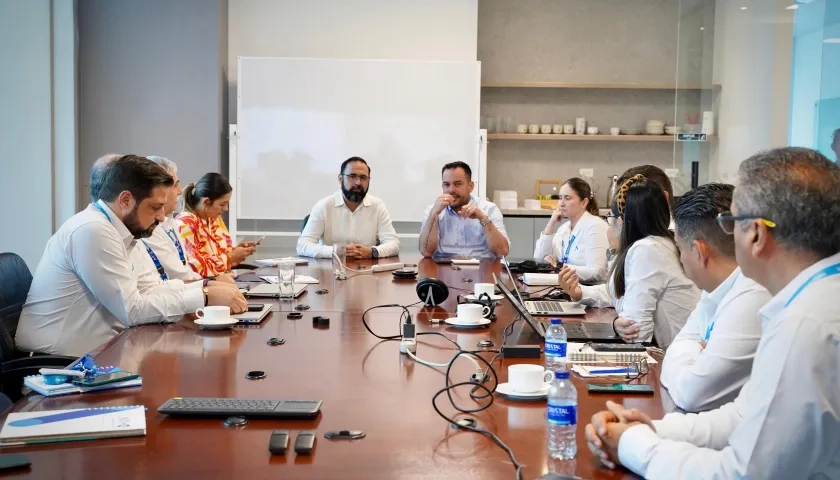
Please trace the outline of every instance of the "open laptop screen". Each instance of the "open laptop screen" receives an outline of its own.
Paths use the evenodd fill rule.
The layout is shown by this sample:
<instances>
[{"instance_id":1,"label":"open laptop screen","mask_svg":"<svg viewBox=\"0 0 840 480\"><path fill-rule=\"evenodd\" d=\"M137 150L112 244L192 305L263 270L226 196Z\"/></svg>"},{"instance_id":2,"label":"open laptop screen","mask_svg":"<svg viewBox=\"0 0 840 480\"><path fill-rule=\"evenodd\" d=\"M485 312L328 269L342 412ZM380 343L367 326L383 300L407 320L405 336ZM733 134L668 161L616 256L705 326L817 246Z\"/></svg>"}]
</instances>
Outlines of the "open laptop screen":
<instances>
[{"instance_id":1,"label":"open laptop screen","mask_svg":"<svg viewBox=\"0 0 840 480\"><path fill-rule=\"evenodd\" d=\"M541 338L545 338L543 334L539 329L535 321L522 303L518 301L510 290L500 278L494 273L493 275L494 281L502 293L511 303L520 316L523 318L533 331L537 333Z\"/></svg>"}]
</instances>

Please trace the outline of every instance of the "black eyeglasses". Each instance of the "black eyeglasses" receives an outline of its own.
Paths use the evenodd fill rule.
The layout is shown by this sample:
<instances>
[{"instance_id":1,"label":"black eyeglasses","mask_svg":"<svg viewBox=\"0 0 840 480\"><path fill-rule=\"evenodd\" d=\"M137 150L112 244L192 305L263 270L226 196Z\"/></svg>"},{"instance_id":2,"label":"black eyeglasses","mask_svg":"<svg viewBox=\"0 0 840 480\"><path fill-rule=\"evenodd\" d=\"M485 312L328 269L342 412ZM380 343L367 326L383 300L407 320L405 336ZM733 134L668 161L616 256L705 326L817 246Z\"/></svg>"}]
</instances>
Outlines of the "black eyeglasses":
<instances>
[{"instance_id":1,"label":"black eyeglasses","mask_svg":"<svg viewBox=\"0 0 840 480\"><path fill-rule=\"evenodd\" d=\"M346 177L353 183L360 181L361 183L365 183L369 181L371 177L364 175L360 175L352 174L346 175L348 174L342 174L342 176Z\"/></svg>"},{"instance_id":2,"label":"black eyeglasses","mask_svg":"<svg viewBox=\"0 0 840 480\"><path fill-rule=\"evenodd\" d=\"M722 230L726 233L730 235L734 233L735 221L752 220L756 219L761 221L765 225L770 228L775 228L776 224L772 221L759 216L749 215L743 215L735 216L731 215L731 212L725 212L717 215L717 221Z\"/></svg>"}]
</instances>

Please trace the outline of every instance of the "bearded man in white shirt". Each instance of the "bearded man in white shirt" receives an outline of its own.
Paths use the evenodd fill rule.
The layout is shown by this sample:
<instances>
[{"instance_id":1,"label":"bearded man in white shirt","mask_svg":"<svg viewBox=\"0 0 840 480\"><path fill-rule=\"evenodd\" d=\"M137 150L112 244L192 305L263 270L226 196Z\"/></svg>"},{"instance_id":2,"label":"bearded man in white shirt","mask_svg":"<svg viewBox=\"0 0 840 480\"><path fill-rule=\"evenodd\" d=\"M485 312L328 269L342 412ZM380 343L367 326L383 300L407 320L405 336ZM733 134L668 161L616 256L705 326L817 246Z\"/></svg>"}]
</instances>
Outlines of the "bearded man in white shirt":
<instances>
[{"instance_id":1,"label":"bearded man in white shirt","mask_svg":"<svg viewBox=\"0 0 840 480\"><path fill-rule=\"evenodd\" d=\"M710 182L683 195L674 207L675 240L680 250L680 259L686 275L703 291L699 303L667 350L662 366L660 379L677 406L685 411L694 412L713 409L732 401L749 378L755 353L761 337L761 322L758 312L772 298L767 290L743 274L735 260L735 245L732 237L724 232L717 223L717 216L730 211L734 186Z\"/></svg>"},{"instance_id":2,"label":"bearded man in white shirt","mask_svg":"<svg viewBox=\"0 0 840 480\"><path fill-rule=\"evenodd\" d=\"M70 219L50 238L35 273L18 325L15 340L17 347L23 351L80 356L108 341L126 328L140 324L174 321L204 305L226 305L236 312L247 309L247 303L238 290L225 286L205 286L201 283L141 282L144 268L136 268L130 256L136 240L150 236L158 223L162 221L164 208L173 180L161 167L143 157L126 155L113 162L98 192L98 200Z\"/></svg>"},{"instance_id":3,"label":"bearded man in white shirt","mask_svg":"<svg viewBox=\"0 0 840 480\"><path fill-rule=\"evenodd\" d=\"M371 170L365 160L359 157L352 157L342 162L338 179L340 190L316 203L311 212L297 243L297 254L301 256L321 258L332 258L334 244L346 244L346 257L356 259L381 258L399 255L400 244L386 207L380 199L368 194L371 178Z\"/></svg>"},{"instance_id":4,"label":"bearded man in white shirt","mask_svg":"<svg viewBox=\"0 0 840 480\"><path fill-rule=\"evenodd\" d=\"M835 302L840 286L840 168L817 151L801 148L782 148L755 155L741 164L731 214L719 216L721 228L734 234L736 259L744 275L763 285L774 297L760 311L763 329L750 378L734 401L712 411L696 414L669 414L657 422L635 409L628 410L608 401L608 410L594 415L585 432L589 447L609 468L621 464L643 477L669 479L756 478L774 480L840 478L840 311Z\"/></svg>"}]
</instances>

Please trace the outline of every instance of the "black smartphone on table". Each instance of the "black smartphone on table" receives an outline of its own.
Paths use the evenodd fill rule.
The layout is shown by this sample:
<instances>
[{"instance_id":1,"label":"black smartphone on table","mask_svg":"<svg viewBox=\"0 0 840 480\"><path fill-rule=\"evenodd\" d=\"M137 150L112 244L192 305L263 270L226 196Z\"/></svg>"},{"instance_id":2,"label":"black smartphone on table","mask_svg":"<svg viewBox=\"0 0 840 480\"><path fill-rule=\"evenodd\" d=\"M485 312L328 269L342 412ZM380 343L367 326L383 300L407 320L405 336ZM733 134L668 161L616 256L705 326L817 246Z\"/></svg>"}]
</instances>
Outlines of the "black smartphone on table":
<instances>
[{"instance_id":1,"label":"black smartphone on table","mask_svg":"<svg viewBox=\"0 0 840 480\"><path fill-rule=\"evenodd\" d=\"M0 471L14 470L28 468L31 464L31 462L27 456L22 454L2 454L0 457Z\"/></svg>"},{"instance_id":2,"label":"black smartphone on table","mask_svg":"<svg viewBox=\"0 0 840 480\"><path fill-rule=\"evenodd\" d=\"M247 311L250 312L257 312L262 311L265 305L266 304L262 304L248 303L248 307Z\"/></svg>"}]
</instances>

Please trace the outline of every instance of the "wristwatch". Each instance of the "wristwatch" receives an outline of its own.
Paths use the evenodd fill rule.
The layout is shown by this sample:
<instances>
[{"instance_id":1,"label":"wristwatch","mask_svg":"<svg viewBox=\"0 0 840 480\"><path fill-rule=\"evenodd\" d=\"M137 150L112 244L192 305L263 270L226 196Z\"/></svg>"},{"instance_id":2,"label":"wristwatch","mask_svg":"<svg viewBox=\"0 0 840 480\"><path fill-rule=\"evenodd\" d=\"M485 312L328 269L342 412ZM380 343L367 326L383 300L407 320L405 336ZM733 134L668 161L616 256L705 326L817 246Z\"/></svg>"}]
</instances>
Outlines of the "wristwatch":
<instances>
[{"instance_id":1,"label":"wristwatch","mask_svg":"<svg viewBox=\"0 0 840 480\"><path fill-rule=\"evenodd\" d=\"M209 302L209 297L208 295L209 289L207 286L203 286L202 289L202 290L204 297L204 305L207 306L208 306Z\"/></svg>"},{"instance_id":2,"label":"wristwatch","mask_svg":"<svg viewBox=\"0 0 840 480\"><path fill-rule=\"evenodd\" d=\"M488 216L486 219L480 222L481 227L485 227L487 225L492 222L491 218Z\"/></svg>"},{"instance_id":3,"label":"wristwatch","mask_svg":"<svg viewBox=\"0 0 840 480\"><path fill-rule=\"evenodd\" d=\"M379 257L379 253L377 248L376 247L372 247L371 250L371 257L374 259L378 259Z\"/></svg>"}]
</instances>

